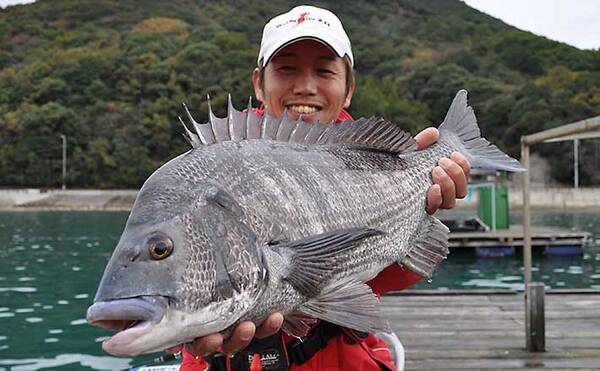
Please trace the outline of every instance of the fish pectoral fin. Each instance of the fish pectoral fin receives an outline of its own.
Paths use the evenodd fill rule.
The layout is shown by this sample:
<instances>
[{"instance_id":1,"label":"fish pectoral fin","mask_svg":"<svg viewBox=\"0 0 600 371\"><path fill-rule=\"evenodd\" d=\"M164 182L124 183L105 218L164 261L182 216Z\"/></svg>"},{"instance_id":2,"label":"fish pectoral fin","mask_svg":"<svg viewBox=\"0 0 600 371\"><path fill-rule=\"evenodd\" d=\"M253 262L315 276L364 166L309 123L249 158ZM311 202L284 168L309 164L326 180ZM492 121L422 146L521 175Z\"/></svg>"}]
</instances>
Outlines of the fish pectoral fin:
<instances>
[{"instance_id":1,"label":"fish pectoral fin","mask_svg":"<svg viewBox=\"0 0 600 371\"><path fill-rule=\"evenodd\" d=\"M303 295L307 297L314 297L320 293L336 265L339 264L339 254L354 248L361 242L367 238L382 235L380 230L364 227L342 229L313 236L283 244L266 247L282 255L286 255L290 261L284 272L284 279Z\"/></svg>"},{"instance_id":2,"label":"fish pectoral fin","mask_svg":"<svg viewBox=\"0 0 600 371\"><path fill-rule=\"evenodd\" d=\"M444 260L449 252L448 245L448 241L449 229L438 219L430 215L425 215L412 239L414 241L407 254L404 258L399 261L400 264L405 266L414 272L426 278L431 278L433 271L439 264L443 260Z\"/></svg>"},{"instance_id":3,"label":"fish pectoral fin","mask_svg":"<svg viewBox=\"0 0 600 371\"><path fill-rule=\"evenodd\" d=\"M345 327L368 333L379 331L390 332L389 323L382 316L380 311L379 300L368 285L352 277L349 277L342 280L337 280L326 286L319 295L310 300L301 306L297 311L307 316L324 320ZM303 318L299 316L295 318Z\"/></svg>"}]
</instances>

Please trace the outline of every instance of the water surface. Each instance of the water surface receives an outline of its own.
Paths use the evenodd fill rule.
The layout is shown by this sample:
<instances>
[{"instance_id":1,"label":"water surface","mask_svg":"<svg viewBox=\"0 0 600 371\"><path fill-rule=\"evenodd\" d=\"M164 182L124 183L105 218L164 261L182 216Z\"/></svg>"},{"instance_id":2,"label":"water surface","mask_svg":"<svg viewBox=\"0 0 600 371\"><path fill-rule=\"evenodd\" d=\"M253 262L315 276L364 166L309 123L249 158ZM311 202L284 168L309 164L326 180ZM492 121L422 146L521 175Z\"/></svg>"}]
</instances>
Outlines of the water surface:
<instances>
[{"instance_id":1,"label":"water surface","mask_svg":"<svg viewBox=\"0 0 600 371\"><path fill-rule=\"evenodd\" d=\"M101 342L110 332L85 324L85 313L92 300L104 267L121 233L127 216L126 212L0 212L0 250L3 254L0 264L0 370L117 370L149 357L134 360L107 356L101 349ZM570 257L534 256L533 280L540 280L554 288L600 288L600 212L539 212L533 214L533 223L583 229L593 232L593 246L587 248L584 256ZM493 259L476 258L472 253L454 251L436 273L432 284L422 283L415 287L421 289L460 289L495 288L522 289L522 263L520 254L513 258ZM519 215L514 215L515 221L519 221Z\"/></svg>"}]
</instances>

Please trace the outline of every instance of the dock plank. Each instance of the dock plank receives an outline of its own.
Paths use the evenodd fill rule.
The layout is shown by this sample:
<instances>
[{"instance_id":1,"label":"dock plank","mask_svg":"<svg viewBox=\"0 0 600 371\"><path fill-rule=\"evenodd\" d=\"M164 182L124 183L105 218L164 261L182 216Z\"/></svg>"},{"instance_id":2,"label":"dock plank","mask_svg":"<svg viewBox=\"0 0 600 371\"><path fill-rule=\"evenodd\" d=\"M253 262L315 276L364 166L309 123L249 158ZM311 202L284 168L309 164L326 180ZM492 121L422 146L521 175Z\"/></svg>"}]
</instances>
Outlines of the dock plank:
<instances>
[{"instance_id":1,"label":"dock plank","mask_svg":"<svg viewBox=\"0 0 600 371\"><path fill-rule=\"evenodd\" d=\"M583 369L600 370L600 293L596 292L572 294L565 292L546 295L546 353L529 353L525 351L524 298L522 294L512 293L463 294L443 293L410 295L410 291L405 294L382 297L382 312L389 320L392 328L404 345L406 353L406 370L519 370L523 369L556 370Z\"/></svg>"}]
</instances>

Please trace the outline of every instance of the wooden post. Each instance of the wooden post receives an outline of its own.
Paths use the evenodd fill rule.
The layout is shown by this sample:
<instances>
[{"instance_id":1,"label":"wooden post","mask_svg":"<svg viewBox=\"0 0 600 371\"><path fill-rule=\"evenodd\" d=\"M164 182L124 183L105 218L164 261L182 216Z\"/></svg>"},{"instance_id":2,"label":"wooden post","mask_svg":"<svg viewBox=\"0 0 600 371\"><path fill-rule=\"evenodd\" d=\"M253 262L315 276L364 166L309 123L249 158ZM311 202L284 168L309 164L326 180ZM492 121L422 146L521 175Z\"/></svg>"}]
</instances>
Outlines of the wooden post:
<instances>
[{"instance_id":1,"label":"wooden post","mask_svg":"<svg viewBox=\"0 0 600 371\"><path fill-rule=\"evenodd\" d=\"M527 284L525 293L526 311L526 330L527 328L526 345L527 351L532 352L545 352L545 308L544 304L545 298L545 287L543 283L533 282L528 284Z\"/></svg>"}]
</instances>

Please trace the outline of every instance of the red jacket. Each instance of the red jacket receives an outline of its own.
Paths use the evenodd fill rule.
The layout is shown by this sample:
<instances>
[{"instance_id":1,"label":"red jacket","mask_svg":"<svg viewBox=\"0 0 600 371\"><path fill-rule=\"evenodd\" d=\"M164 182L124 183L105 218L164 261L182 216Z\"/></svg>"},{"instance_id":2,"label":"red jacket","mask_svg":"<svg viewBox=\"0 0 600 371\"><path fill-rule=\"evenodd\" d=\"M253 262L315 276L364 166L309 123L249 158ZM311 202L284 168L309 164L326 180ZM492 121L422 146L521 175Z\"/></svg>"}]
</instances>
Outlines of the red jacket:
<instances>
[{"instance_id":1,"label":"red jacket","mask_svg":"<svg viewBox=\"0 0 600 371\"><path fill-rule=\"evenodd\" d=\"M357 371L380 370L386 365L390 370L394 369L391 364L391 355L385 342L370 333L367 338L358 344L348 344L341 333L329 341L326 347L322 349L306 362L301 365L292 364L289 371L310 371L314 370L335 371L341 370L350 371ZM421 276L397 265L393 264L382 271L373 279L367 283L376 294L380 295L386 292L403 290L413 285L421 280ZM180 371L199 371L208 370L209 366L201 357L197 359L184 349L183 354L183 360ZM342 110L336 122L354 119L347 111ZM253 111L261 116L265 113L262 107ZM283 336L286 342L292 339L291 337Z\"/></svg>"}]
</instances>

